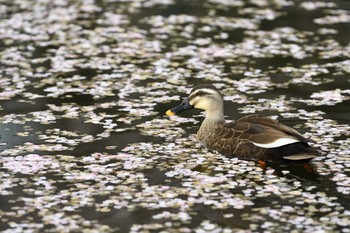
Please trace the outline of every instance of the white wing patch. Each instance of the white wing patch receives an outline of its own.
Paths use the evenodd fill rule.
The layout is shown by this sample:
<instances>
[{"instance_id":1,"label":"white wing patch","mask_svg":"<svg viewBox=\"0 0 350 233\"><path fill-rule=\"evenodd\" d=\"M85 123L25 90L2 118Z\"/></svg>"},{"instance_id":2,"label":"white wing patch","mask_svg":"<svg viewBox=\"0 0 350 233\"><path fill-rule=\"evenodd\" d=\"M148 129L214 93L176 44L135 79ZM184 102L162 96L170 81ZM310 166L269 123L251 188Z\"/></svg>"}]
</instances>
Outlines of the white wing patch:
<instances>
[{"instance_id":1,"label":"white wing patch","mask_svg":"<svg viewBox=\"0 0 350 233\"><path fill-rule=\"evenodd\" d=\"M262 144L264 143L257 143L251 142L255 145L264 148L275 148L290 144L298 142L301 142L298 139L294 138L280 138L270 143Z\"/></svg>"}]
</instances>

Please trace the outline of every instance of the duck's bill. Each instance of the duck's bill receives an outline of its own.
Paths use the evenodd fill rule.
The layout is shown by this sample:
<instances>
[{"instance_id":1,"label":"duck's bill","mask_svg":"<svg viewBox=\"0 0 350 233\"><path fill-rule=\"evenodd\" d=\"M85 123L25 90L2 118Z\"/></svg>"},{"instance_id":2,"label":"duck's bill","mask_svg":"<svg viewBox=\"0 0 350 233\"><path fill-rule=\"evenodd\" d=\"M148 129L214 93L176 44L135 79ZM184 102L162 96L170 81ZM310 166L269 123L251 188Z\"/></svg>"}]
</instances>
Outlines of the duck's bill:
<instances>
[{"instance_id":1,"label":"duck's bill","mask_svg":"<svg viewBox=\"0 0 350 233\"><path fill-rule=\"evenodd\" d=\"M171 109L166 112L166 115L171 116L179 113L193 108L194 106L189 103L189 99L187 97L181 104Z\"/></svg>"}]
</instances>

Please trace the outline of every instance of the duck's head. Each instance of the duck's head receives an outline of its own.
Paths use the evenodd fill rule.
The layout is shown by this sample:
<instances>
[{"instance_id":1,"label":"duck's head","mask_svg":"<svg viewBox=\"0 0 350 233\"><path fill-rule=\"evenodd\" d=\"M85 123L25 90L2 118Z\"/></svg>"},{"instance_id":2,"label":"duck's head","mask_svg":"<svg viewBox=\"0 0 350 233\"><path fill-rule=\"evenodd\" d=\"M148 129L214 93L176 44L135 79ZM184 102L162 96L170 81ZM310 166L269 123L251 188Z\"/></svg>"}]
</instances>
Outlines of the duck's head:
<instances>
[{"instance_id":1,"label":"duck's head","mask_svg":"<svg viewBox=\"0 0 350 233\"><path fill-rule=\"evenodd\" d=\"M194 87L191 91L188 97L179 105L167 111L166 114L169 116L194 108L205 110L207 112L216 112L221 114L223 111L223 99L221 94L218 89L214 86L210 84L202 84Z\"/></svg>"}]
</instances>

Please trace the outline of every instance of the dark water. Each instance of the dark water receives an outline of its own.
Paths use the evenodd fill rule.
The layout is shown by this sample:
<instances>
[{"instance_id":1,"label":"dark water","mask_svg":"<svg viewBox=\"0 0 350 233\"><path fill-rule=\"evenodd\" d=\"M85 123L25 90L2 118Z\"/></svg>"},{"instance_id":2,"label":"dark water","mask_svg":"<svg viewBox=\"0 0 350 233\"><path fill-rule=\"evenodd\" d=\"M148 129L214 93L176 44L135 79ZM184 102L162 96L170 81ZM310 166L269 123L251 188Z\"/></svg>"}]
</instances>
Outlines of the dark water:
<instances>
[{"instance_id":1,"label":"dark water","mask_svg":"<svg viewBox=\"0 0 350 233\"><path fill-rule=\"evenodd\" d=\"M198 1L65 1L4 1L0 2L0 230L4 232L88 232L291 232L349 232L350 218L350 149L350 103L350 48L349 40L350 4L346 1L294 1L276 0L226 1L220 0ZM229 158L208 151L199 145L194 136L203 118L201 111L194 110L170 119L163 114L185 97L193 86L202 83L214 83L225 96L225 113L228 119L236 119L244 115L256 113L272 116L316 141L315 147L323 151L323 156L312 161L313 171L300 166L268 164L266 170L253 162Z\"/></svg>"}]
</instances>

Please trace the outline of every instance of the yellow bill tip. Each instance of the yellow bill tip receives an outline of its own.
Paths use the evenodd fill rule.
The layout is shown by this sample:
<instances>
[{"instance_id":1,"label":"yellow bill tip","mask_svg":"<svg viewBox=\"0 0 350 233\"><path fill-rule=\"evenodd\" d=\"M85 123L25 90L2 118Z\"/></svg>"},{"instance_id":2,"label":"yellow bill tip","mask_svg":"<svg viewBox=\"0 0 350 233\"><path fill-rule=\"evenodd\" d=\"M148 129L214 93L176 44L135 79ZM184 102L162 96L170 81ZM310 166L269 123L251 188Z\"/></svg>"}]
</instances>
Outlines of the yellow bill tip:
<instances>
[{"instance_id":1,"label":"yellow bill tip","mask_svg":"<svg viewBox=\"0 0 350 233\"><path fill-rule=\"evenodd\" d=\"M168 116L172 116L176 114L170 110L168 110L167 112L166 110L166 115Z\"/></svg>"}]
</instances>

